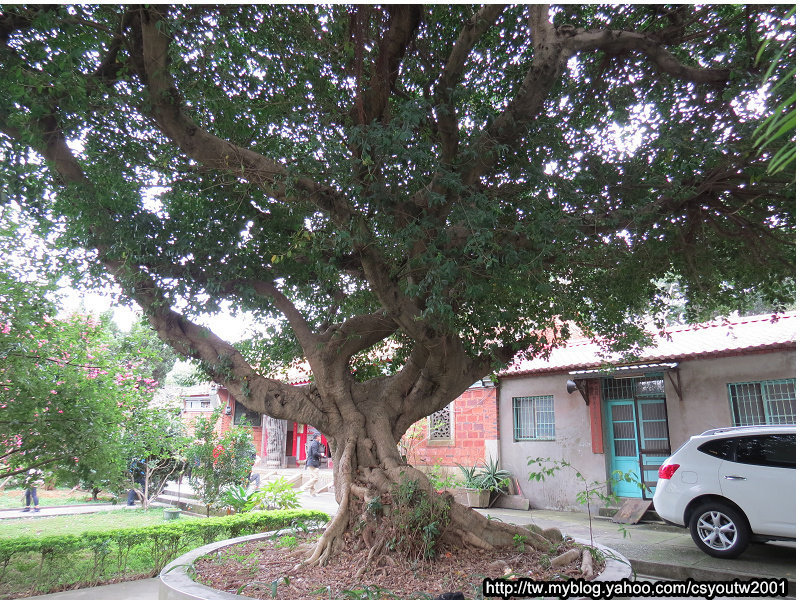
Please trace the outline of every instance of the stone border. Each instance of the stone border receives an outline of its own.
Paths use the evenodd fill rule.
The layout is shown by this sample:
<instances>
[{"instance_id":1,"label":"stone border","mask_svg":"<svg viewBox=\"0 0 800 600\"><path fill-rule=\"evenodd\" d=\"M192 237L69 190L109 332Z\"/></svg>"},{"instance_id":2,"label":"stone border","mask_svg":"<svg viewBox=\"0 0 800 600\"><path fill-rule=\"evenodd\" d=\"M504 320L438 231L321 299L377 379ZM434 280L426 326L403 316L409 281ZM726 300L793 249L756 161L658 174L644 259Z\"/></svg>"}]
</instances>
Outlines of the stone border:
<instances>
[{"instance_id":1,"label":"stone border","mask_svg":"<svg viewBox=\"0 0 800 600\"><path fill-rule=\"evenodd\" d=\"M195 549L169 563L159 574L159 600L253 600L248 597L218 590L198 583L192 580L187 573L188 568L199 558L225 547L251 541L262 539L286 532L290 534L291 530L261 533L215 542ZM594 546L606 556L606 564L603 572L592 580L593 582L616 581L626 578L631 579L633 571L629 561L617 552L605 546L595 544ZM589 546L589 541L572 538L576 543Z\"/></svg>"}]
</instances>

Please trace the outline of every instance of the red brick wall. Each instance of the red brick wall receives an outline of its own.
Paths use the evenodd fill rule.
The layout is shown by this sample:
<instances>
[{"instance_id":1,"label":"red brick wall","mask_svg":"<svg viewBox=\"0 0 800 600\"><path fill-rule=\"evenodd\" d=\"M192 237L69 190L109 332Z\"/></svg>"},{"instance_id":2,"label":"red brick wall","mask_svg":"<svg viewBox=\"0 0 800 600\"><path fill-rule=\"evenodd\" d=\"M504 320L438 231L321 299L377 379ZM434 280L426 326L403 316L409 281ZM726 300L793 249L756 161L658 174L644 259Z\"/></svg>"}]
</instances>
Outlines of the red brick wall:
<instances>
[{"instance_id":1,"label":"red brick wall","mask_svg":"<svg viewBox=\"0 0 800 600\"><path fill-rule=\"evenodd\" d=\"M223 433L229 431L233 423L233 419L235 412L235 400L226 389L220 387L217 391L220 401L221 406L228 408L223 408L223 414L220 420L220 431Z\"/></svg>"},{"instance_id":2,"label":"red brick wall","mask_svg":"<svg viewBox=\"0 0 800 600\"><path fill-rule=\"evenodd\" d=\"M233 417L235 413L235 400L231 394L224 388L218 388L217 393L222 407L230 406L230 413L226 414L227 411L223 407L223 414L221 418L215 426L215 431L219 436L230 430L233 424ZM195 429L194 425L197 420L201 418L208 419L211 413L207 411L185 411L182 417L187 428L188 435L193 435ZM253 442L258 456L260 457L262 452L262 427L252 427Z\"/></svg>"},{"instance_id":3,"label":"red brick wall","mask_svg":"<svg viewBox=\"0 0 800 600\"><path fill-rule=\"evenodd\" d=\"M194 435L196 421L200 419L209 419L210 415L210 411L185 411L182 416L183 421L186 426L187 432L190 435ZM215 425L215 432L220 435L222 431L222 420Z\"/></svg>"},{"instance_id":4,"label":"red brick wall","mask_svg":"<svg viewBox=\"0 0 800 600\"><path fill-rule=\"evenodd\" d=\"M442 466L454 466L458 464L469 466L482 463L485 458L486 440L495 442L498 438L496 394L496 387L468 389L454 401L452 417L453 438L450 442L442 441L431 441L427 439L427 418L420 421L409 429L405 444L408 448L407 456L410 464L421 466L432 466L438 464Z\"/></svg>"}]
</instances>

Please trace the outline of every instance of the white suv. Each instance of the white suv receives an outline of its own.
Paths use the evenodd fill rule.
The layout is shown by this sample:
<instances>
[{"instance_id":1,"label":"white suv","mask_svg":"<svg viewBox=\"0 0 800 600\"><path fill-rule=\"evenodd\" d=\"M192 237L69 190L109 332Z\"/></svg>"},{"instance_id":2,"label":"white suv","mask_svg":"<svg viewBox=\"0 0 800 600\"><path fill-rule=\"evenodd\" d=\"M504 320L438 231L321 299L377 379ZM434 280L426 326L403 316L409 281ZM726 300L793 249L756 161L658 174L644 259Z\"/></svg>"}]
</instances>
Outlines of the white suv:
<instances>
[{"instance_id":1,"label":"white suv","mask_svg":"<svg viewBox=\"0 0 800 600\"><path fill-rule=\"evenodd\" d=\"M653 499L655 510L665 521L689 528L695 544L709 555L721 558L733 558L742 553L751 541L781 540L794 539L796 535L795 513L796 509L795 471L796 455L796 426L791 425L734 427L710 430L692 437L659 468L659 478Z\"/></svg>"}]
</instances>

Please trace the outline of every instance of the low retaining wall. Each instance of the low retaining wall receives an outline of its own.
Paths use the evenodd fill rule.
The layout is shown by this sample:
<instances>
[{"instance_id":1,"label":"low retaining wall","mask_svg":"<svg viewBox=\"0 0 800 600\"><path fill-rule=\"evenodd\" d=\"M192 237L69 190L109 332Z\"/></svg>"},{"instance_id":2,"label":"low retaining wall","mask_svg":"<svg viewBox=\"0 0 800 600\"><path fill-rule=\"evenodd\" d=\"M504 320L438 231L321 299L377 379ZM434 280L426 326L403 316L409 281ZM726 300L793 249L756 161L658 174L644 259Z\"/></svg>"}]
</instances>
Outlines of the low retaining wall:
<instances>
[{"instance_id":1,"label":"low retaining wall","mask_svg":"<svg viewBox=\"0 0 800 600\"><path fill-rule=\"evenodd\" d=\"M187 573L187 569L199 558L225 547L249 541L263 539L274 535L273 531L220 541L200 547L179 557L166 566L160 573L159 600L252 600L245 596L217 590L193 581ZM617 581L625 578L632 579L632 570L629 561L619 554L607 547L594 544L606 557L605 570L591 581ZM575 540L579 543L588 545L588 541L582 540Z\"/></svg>"}]
</instances>

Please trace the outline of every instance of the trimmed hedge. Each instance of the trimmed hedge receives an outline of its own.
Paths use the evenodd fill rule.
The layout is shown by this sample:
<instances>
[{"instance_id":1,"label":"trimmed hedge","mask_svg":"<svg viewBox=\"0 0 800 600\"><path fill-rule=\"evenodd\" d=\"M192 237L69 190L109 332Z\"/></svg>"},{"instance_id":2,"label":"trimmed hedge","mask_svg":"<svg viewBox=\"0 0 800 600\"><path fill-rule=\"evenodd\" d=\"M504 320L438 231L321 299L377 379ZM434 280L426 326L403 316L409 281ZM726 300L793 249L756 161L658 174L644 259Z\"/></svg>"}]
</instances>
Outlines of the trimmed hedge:
<instances>
[{"instance_id":1,"label":"trimmed hedge","mask_svg":"<svg viewBox=\"0 0 800 600\"><path fill-rule=\"evenodd\" d=\"M66 535L39 537L24 536L0 541L0 598L25 592L38 594L63 589L91 586L110 580L120 580L155 575L174 558L190 550L214 541L285 528L296 527L310 528L322 525L330 519L324 512L309 510L281 510L277 511L262 511L218 517L188 519L143 527L83 533L79 535Z\"/></svg>"}]
</instances>

